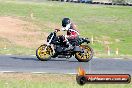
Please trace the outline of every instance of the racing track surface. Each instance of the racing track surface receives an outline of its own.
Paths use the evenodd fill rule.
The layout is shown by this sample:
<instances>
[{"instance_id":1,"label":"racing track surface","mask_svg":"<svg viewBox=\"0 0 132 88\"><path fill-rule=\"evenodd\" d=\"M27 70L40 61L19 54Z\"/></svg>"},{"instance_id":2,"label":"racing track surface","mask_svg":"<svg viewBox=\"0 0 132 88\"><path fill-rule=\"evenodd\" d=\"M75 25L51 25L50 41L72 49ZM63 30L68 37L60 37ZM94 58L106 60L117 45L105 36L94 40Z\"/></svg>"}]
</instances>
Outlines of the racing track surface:
<instances>
[{"instance_id":1,"label":"racing track surface","mask_svg":"<svg viewBox=\"0 0 132 88\"><path fill-rule=\"evenodd\" d=\"M8 55L0 55L0 71L3 72L7 71L22 72L33 72L40 73L38 72L47 73L66 73L64 74L71 73L77 73L77 69L80 65L81 66L85 69L87 73L114 73L125 73L132 74L132 60L130 59L108 59L94 58L89 62L78 62L73 56L71 59L67 59L59 58L52 59L49 61L40 61L34 56L26 56Z\"/></svg>"}]
</instances>

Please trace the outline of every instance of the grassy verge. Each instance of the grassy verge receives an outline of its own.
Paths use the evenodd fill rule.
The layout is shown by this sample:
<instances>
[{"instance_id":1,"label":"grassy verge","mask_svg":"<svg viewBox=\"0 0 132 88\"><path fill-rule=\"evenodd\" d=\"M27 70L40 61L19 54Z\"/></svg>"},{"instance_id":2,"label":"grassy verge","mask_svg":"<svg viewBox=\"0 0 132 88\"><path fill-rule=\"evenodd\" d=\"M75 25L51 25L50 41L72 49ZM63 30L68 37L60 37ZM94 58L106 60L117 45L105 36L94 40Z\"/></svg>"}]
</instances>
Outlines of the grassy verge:
<instances>
[{"instance_id":1,"label":"grassy verge","mask_svg":"<svg viewBox=\"0 0 132 88\"><path fill-rule=\"evenodd\" d=\"M112 56L115 56L115 52L116 48L119 48L119 56L124 55L132 56L132 52L132 36L131 38L132 32L132 19L129 18L132 18L132 7L116 6L91 5L83 4L68 3L52 2L37 3L23 2L18 2L19 0L18 1L14 1L10 2L2 1L0 3L0 15L3 16L12 16L19 17L24 20L32 22L34 24L39 26L41 30L41 32L46 32L48 33L53 29L59 25L61 25L61 21L63 17L70 17L78 26L81 36L91 38L92 35L94 39L94 44L90 46L92 46L95 52L96 56L101 56L105 55L107 56L106 50L106 46L109 45L112 53ZM9 52L14 54L33 54L37 47L27 48L23 46L14 45L14 50L12 51L11 45L9 43L9 49L5 51L4 52L1 48L0 53L5 53ZM32 21L30 17L30 12L34 14L34 18ZM20 52L21 51L18 50L22 48L24 48L24 50ZM35 40L33 43L36 42ZM15 52L13 52L13 51L17 51Z\"/></svg>"},{"instance_id":2,"label":"grassy verge","mask_svg":"<svg viewBox=\"0 0 132 88\"><path fill-rule=\"evenodd\" d=\"M87 84L83 86L81 86L77 84L75 79L76 79L75 75L70 75L54 74L36 74L20 73L3 73L5 74L0 74L0 88L118 88L116 87L123 88L131 88L132 86L131 82L130 84Z\"/></svg>"}]
</instances>

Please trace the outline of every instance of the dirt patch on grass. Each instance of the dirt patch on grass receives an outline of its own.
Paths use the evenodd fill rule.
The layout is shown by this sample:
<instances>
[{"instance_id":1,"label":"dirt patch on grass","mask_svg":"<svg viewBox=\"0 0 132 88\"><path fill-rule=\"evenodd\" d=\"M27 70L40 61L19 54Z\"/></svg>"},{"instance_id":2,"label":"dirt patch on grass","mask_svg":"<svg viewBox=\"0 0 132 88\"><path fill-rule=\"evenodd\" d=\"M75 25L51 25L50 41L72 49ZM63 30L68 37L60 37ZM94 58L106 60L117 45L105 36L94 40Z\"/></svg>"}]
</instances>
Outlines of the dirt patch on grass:
<instances>
[{"instance_id":1,"label":"dirt patch on grass","mask_svg":"<svg viewBox=\"0 0 132 88\"><path fill-rule=\"evenodd\" d=\"M44 41L45 43L44 39L47 37L48 33L39 31L41 29L36 25L35 25L30 22L24 21L17 18L11 17L0 17L0 38L3 38L8 40L12 43L16 45L18 45L28 47L35 47L43 43Z\"/></svg>"}]
</instances>

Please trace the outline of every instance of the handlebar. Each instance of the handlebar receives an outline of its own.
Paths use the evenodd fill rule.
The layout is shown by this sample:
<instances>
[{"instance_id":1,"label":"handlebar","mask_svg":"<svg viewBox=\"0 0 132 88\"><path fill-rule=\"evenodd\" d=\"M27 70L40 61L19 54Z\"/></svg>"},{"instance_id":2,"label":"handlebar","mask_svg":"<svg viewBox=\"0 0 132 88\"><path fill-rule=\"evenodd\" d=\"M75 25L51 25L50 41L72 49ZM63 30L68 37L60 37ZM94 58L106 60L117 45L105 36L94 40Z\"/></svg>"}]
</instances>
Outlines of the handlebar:
<instances>
[{"instance_id":1,"label":"handlebar","mask_svg":"<svg viewBox=\"0 0 132 88\"><path fill-rule=\"evenodd\" d=\"M55 29L55 33L56 32L60 31L60 29Z\"/></svg>"}]
</instances>

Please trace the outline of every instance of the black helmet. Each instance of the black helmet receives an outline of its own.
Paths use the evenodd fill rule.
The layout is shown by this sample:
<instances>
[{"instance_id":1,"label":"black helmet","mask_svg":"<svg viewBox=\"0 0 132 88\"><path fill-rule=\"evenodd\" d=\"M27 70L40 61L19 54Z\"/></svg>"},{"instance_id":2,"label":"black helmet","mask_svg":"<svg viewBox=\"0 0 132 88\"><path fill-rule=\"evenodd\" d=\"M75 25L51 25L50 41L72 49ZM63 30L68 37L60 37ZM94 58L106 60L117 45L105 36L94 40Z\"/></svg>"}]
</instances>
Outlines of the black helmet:
<instances>
[{"instance_id":1,"label":"black helmet","mask_svg":"<svg viewBox=\"0 0 132 88\"><path fill-rule=\"evenodd\" d=\"M64 27L68 26L66 25L70 23L70 19L68 18L63 18L62 22L62 26Z\"/></svg>"}]
</instances>

